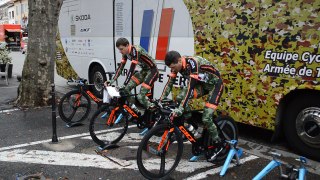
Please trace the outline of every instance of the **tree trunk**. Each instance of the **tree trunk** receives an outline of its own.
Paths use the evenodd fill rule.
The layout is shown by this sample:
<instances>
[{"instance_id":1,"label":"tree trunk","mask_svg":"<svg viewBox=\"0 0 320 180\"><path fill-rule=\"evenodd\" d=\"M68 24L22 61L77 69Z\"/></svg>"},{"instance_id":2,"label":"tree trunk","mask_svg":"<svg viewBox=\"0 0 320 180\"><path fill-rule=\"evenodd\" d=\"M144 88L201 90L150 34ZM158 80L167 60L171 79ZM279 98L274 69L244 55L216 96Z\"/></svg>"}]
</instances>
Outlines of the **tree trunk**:
<instances>
[{"instance_id":1,"label":"tree trunk","mask_svg":"<svg viewBox=\"0 0 320 180\"><path fill-rule=\"evenodd\" d=\"M56 50L55 38L56 38L58 19L60 10L63 0L28 0L29 12L29 21L28 26L29 32L28 51L24 65L22 75L22 80L19 87L19 95L16 101L17 105L23 107L36 107L48 105L50 96L51 84L54 83L54 62Z\"/></svg>"}]
</instances>

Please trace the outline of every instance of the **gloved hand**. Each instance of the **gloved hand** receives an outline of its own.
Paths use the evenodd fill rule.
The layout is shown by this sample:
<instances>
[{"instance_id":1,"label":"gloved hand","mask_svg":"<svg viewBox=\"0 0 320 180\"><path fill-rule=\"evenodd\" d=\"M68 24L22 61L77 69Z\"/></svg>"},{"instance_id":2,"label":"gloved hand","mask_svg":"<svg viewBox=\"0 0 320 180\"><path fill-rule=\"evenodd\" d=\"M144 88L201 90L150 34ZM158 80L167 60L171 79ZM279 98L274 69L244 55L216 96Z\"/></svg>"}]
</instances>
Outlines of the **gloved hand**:
<instances>
[{"instance_id":1,"label":"gloved hand","mask_svg":"<svg viewBox=\"0 0 320 180\"><path fill-rule=\"evenodd\" d=\"M124 85L120 86L119 86L118 90L119 88L119 91L124 91L126 86Z\"/></svg>"},{"instance_id":2,"label":"gloved hand","mask_svg":"<svg viewBox=\"0 0 320 180\"><path fill-rule=\"evenodd\" d=\"M125 86L123 85L118 88L120 96L124 96L128 95L126 91L125 90Z\"/></svg>"},{"instance_id":3,"label":"gloved hand","mask_svg":"<svg viewBox=\"0 0 320 180\"><path fill-rule=\"evenodd\" d=\"M171 116L174 117L178 117L182 115L183 113L183 108L181 107L177 107L179 108L175 108L171 113Z\"/></svg>"},{"instance_id":4,"label":"gloved hand","mask_svg":"<svg viewBox=\"0 0 320 180\"><path fill-rule=\"evenodd\" d=\"M115 81L111 80L109 81L105 81L104 84L105 87L110 86L111 86L111 84Z\"/></svg>"}]
</instances>

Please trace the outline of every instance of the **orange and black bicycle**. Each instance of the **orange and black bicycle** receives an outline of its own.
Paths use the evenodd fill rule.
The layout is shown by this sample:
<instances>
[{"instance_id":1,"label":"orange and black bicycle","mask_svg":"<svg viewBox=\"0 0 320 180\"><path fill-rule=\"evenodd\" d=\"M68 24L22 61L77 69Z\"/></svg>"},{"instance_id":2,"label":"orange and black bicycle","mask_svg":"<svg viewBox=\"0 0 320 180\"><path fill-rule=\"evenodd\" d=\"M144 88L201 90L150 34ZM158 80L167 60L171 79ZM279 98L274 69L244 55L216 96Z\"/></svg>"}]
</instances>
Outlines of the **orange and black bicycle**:
<instances>
[{"instance_id":1,"label":"orange and black bicycle","mask_svg":"<svg viewBox=\"0 0 320 180\"><path fill-rule=\"evenodd\" d=\"M184 146L182 135L191 143L191 148L188 144L188 149L190 149L195 156L203 155L213 163L222 163L226 158L230 149L226 143L224 143L223 148L218 148L209 135L201 120L202 114L198 111L192 111L192 117L188 122L184 122L183 117L174 118L173 121L170 117L170 113L172 112L172 107L164 107L160 109L161 118L163 123L152 128L143 138L139 146L137 153L137 163L139 170L144 177L148 179L164 179L168 178L178 165L182 157ZM219 113L214 118L214 122L217 128L219 136L223 141L227 140L238 139L238 132L237 127L233 119L229 116ZM194 133L188 129L188 125L193 125L198 132L202 128L202 131L197 138Z\"/></svg>"},{"instance_id":2,"label":"orange and black bicycle","mask_svg":"<svg viewBox=\"0 0 320 180\"><path fill-rule=\"evenodd\" d=\"M91 98L97 105L99 109L103 104L104 104L102 100L97 97L90 91L90 87L95 86L103 87L103 82L101 82L93 84L89 84L87 80L82 78L78 79L79 80L69 79L67 82L68 86L69 85L77 87L75 89L70 91L63 96L60 100L58 107L60 117L63 121L67 123L67 127L70 127L78 125L87 118L90 112L91 108ZM110 79L115 72L106 72Z\"/></svg>"},{"instance_id":3,"label":"orange and black bicycle","mask_svg":"<svg viewBox=\"0 0 320 180\"><path fill-rule=\"evenodd\" d=\"M103 104L102 100L96 97L90 90L90 84L88 84L86 79L81 79L77 80L68 80L67 84L69 85L73 84L76 85L76 89L70 91L63 96L60 100L58 107L60 118L65 122L66 122L68 127L72 126L74 124L79 123L85 120L88 116L90 112L91 108L91 99L97 104L98 108Z\"/></svg>"},{"instance_id":4,"label":"orange and black bicycle","mask_svg":"<svg viewBox=\"0 0 320 180\"><path fill-rule=\"evenodd\" d=\"M137 94L126 94L120 90L120 96L116 97L112 97L110 101L107 105L103 105L100 109L95 112L91 118L89 128L90 135L94 142L98 144L101 149L109 145L114 145L120 141L123 138L127 131L129 122L136 124L138 128L142 129L147 128L151 128L154 124L157 118L155 117L156 113L147 110L142 114L135 112L133 108L129 104L128 100L130 96L134 96ZM137 100L135 104L138 104ZM118 88L112 87L116 89Z\"/></svg>"}]
</instances>

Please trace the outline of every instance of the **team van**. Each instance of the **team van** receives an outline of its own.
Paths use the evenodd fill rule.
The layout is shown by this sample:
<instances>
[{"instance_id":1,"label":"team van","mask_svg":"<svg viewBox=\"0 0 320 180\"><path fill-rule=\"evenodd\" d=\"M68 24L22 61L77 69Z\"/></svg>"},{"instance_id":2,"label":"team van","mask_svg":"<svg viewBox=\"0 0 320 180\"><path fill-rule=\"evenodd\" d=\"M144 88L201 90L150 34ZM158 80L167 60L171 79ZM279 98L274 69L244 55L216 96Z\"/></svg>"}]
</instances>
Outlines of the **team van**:
<instances>
[{"instance_id":1,"label":"team van","mask_svg":"<svg viewBox=\"0 0 320 180\"><path fill-rule=\"evenodd\" d=\"M160 76L155 84L154 93L155 98L159 97L168 79L169 68L164 65L165 54L170 50L175 50L184 55L197 55L202 56L212 62L221 73L225 87L219 108L229 113L236 121L274 131L274 137L284 134L290 146L303 155L320 160L320 87L319 83L320 73L320 22L319 13L320 1L287 0L277 1L243 1L229 0L225 1L203 0L106 0L65 0L60 13L59 26L57 70L64 77L78 76L84 78L88 78L91 83L95 84L92 91L101 96L102 88L100 84L109 78L105 73L115 71L121 59L121 55L115 47L116 40L120 37L125 37L133 44L139 45L146 49L155 60L160 71ZM172 95L173 99L179 91L180 87L186 85L185 79L178 77ZM121 85L129 68L130 63L128 62L117 84ZM192 108L200 108L203 104L201 100L192 100Z\"/></svg>"}]
</instances>

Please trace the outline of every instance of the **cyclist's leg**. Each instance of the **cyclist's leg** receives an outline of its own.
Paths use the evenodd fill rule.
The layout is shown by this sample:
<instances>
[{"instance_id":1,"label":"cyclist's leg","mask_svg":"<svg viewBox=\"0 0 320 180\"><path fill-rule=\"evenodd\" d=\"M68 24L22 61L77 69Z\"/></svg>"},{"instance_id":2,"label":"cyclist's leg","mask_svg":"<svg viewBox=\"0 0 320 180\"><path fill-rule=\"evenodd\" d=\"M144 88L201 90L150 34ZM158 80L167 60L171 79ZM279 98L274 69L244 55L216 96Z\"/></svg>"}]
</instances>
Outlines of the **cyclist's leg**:
<instances>
[{"instance_id":1,"label":"cyclist's leg","mask_svg":"<svg viewBox=\"0 0 320 180\"><path fill-rule=\"evenodd\" d=\"M218 131L216 126L213 122L213 114L217 107L219 103L223 90L223 83L221 79L215 79L216 82L214 86L210 92L206 102L203 114L202 120L208 130L208 133L211 138L209 138L210 142L215 146L215 149L213 149L213 154L209 153L208 161L214 161L223 150L224 148L224 143L220 137L219 136ZM205 85L206 89L210 89L210 85Z\"/></svg>"},{"instance_id":2,"label":"cyclist's leg","mask_svg":"<svg viewBox=\"0 0 320 180\"><path fill-rule=\"evenodd\" d=\"M218 141L220 140L218 134L217 128L215 124L213 122L213 114L216 109L218 106L223 90L223 83L221 79L218 79L216 83L212 89L209 93L205 107L203 113L202 120L206 127L207 127L209 134L214 141ZM211 87L209 86L205 88L207 89Z\"/></svg>"},{"instance_id":3,"label":"cyclist's leg","mask_svg":"<svg viewBox=\"0 0 320 180\"><path fill-rule=\"evenodd\" d=\"M154 84L154 82L158 79L159 73L158 74L158 69L154 68L150 70L149 70L143 83L142 84L140 91L140 92L137 96L138 101L147 109L151 108L149 107L154 107L154 104L149 101L147 96L146 95L151 89ZM143 71L145 71L144 69Z\"/></svg>"},{"instance_id":4,"label":"cyclist's leg","mask_svg":"<svg viewBox=\"0 0 320 180\"><path fill-rule=\"evenodd\" d=\"M125 85L125 89L124 89L127 94L130 94L131 90L133 89L140 84L141 84L142 80L144 76L144 74L140 72L136 72L131 78L128 83L126 87ZM129 98L128 96L128 100L130 103L134 103L134 98L135 97L131 96Z\"/></svg>"}]
</instances>

